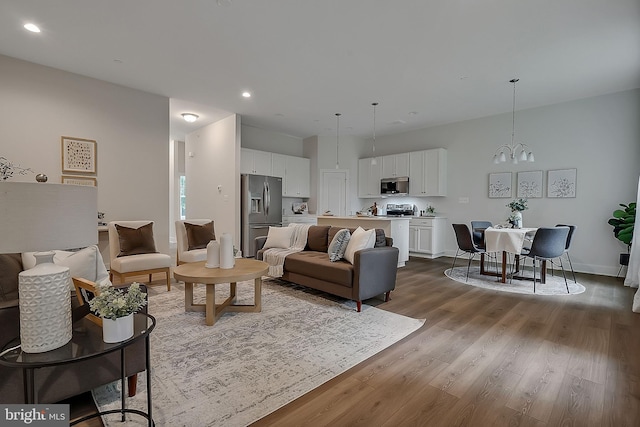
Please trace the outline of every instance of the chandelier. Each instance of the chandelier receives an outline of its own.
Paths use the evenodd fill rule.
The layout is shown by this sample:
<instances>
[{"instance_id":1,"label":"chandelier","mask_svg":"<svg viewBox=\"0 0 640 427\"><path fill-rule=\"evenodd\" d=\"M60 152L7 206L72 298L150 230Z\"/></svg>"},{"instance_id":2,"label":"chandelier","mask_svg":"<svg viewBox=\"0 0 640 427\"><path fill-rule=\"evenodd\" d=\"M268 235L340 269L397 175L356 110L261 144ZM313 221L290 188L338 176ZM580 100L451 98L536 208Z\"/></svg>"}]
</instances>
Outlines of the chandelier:
<instances>
[{"instance_id":1,"label":"chandelier","mask_svg":"<svg viewBox=\"0 0 640 427\"><path fill-rule=\"evenodd\" d=\"M496 164L507 162L507 153L511 163L516 164L520 161L523 162L534 162L534 155L527 145L521 142L515 143L515 111L516 89L516 83L520 80L516 78L509 81L513 84L513 98L512 121L512 125L511 144L506 144L499 147L493 157L493 162Z\"/></svg>"}]
</instances>

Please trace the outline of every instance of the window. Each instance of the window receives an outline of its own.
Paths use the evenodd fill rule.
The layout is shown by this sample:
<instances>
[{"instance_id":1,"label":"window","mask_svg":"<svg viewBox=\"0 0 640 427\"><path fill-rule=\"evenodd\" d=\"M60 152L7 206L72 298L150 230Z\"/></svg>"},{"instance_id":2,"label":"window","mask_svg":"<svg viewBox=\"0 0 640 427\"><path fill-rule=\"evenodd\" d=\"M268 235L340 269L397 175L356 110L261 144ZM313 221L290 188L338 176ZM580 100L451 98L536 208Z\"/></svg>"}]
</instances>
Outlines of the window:
<instances>
[{"instance_id":1,"label":"window","mask_svg":"<svg viewBox=\"0 0 640 427\"><path fill-rule=\"evenodd\" d=\"M181 175L179 179L180 195L180 219L185 221L186 217L186 205L185 188L185 184L186 180L184 175Z\"/></svg>"}]
</instances>

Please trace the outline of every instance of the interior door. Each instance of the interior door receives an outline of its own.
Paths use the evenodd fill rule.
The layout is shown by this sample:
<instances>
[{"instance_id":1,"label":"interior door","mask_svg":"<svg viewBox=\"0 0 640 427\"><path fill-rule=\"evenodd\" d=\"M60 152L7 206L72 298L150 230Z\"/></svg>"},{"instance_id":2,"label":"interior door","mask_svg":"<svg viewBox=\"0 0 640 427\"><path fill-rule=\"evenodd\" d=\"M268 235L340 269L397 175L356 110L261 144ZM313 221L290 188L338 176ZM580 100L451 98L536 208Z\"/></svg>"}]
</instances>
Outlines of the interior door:
<instances>
[{"instance_id":1,"label":"interior door","mask_svg":"<svg viewBox=\"0 0 640 427\"><path fill-rule=\"evenodd\" d=\"M332 170L328 169L321 171L321 189L320 208L317 214L321 214L327 211L331 211L336 216L346 216L348 209L347 191L348 185L348 170Z\"/></svg>"}]
</instances>

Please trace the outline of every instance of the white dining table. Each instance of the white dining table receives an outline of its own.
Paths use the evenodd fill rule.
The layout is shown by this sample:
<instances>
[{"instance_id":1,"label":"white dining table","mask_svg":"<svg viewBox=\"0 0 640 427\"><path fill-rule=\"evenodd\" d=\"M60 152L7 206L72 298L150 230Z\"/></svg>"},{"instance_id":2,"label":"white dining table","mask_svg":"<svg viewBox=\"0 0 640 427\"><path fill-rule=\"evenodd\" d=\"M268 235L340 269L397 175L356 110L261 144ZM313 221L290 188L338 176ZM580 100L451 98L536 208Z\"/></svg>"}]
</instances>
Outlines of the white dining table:
<instances>
[{"instance_id":1,"label":"white dining table","mask_svg":"<svg viewBox=\"0 0 640 427\"><path fill-rule=\"evenodd\" d=\"M506 275L507 257L508 252L516 255L516 273L519 268L519 257L526 241L534 236L538 228L500 228L488 227L484 232L485 249L487 253L502 252L502 263L501 282L506 283L507 273ZM481 274L489 274L482 269ZM543 281L545 276L541 275Z\"/></svg>"}]
</instances>

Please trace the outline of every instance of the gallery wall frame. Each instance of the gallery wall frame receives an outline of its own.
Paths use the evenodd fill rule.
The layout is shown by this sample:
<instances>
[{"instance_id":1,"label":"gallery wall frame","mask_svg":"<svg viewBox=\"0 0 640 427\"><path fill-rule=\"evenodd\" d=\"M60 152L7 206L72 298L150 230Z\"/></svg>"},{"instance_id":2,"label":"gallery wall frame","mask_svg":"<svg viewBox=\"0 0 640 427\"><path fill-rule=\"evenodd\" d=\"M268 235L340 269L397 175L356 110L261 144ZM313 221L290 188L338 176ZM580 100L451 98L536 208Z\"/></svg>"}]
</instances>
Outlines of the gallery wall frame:
<instances>
[{"instance_id":1,"label":"gallery wall frame","mask_svg":"<svg viewBox=\"0 0 640 427\"><path fill-rule=\"evenodd\" d=\"M501 173L489 173L489 183L488 190L489 198L508 198L512 197L512 172L505 172Z\"/></svg>"},{"instance_id":2,"label":"gallery wall frame","mask_svg":"<svg viewBox=\"0 0 640 427\"><path fill-rule=\"evenodd\" d=\"M97 142L93 140L65 136L61 136L62 173L73 173L93 175L97 174Z\"/></svg>"},{"instance_id":3,"label":"gallery wall frame","mask_svg":"<svg viewBox=\"0 0 640 427\"><path fill-rule=\"evenodd\" d=\"M577 174L577 169L573 168L571 169L547 170L547 198L576 198Z\"/></svg>"},{"instance_id":4,"label":"gallery wall frame","mask_svg":"<svg viewBox=\"0 0 640 427\"><path fill-rule=\"evenodd\" d=\"M97 179L94 177L80 176L76 176L62 175L61 180L63 184L79 185L84 186L97 186Z\"/></svg>"},{"instance_id":5,"label":"gallery wall frame","mask_svg":"<svg viewBox=\"0 0 640 427\"><path fill-rule=\"evenodd\" d=\"M543 170L538 170L536 171L525 171L517 173L517 198L543 198Z\"/></svg>"}]
</instances>

